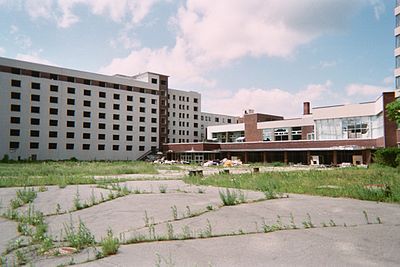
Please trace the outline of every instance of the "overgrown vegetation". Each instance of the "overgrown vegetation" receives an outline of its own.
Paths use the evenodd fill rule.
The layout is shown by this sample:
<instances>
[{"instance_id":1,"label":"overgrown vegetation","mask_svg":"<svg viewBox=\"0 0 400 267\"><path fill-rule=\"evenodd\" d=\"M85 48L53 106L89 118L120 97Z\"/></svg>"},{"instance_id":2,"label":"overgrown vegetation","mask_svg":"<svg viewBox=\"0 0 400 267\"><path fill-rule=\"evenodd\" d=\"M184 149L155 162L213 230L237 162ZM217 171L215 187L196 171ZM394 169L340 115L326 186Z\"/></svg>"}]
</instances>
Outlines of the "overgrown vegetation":
<instances>
[{"instance_id":1,"label":"overgrown vegetation","mask_svg":"<svg viewBox=\"0 0 400 267\"><path fill-rule=\"evenodd\" d=\"M0 163L0 187L25 186L58 185L62 188L71 184L91 184L95 183L94 175L106 175L129 174L153 174L157 173L156 168L151 164L144 162L121 161L113 162L90 162L58 161L56 162L22 162Z\"/></svg>"},{"instance_id":2,"label":"overgrown vegetation","mask_svg":"<svg viewBox=\"0 0 400 267\"><path fill-rule=\"evenodd\" d=\"M239 190L229 190L228 188L224 191L220 190L219 193L220 198L224 206L230 206L239 204L245 202L245 197L243 193Z\"/></svg>"},{"instance_id":3,"label":"overgrown vegetation","mask_svg":"<svg viewBox=\"0 0 400 267\"><path fill-rule=\"evenodd\" d=\"M107 237L103 239L102 240L101 242L102 252L104 256L107 256L116 254L120 245L119 239L116 236L115 238L111 229L110 228L107 232Z\"/></svg>"},{"instance_id":4,"label":"overgrown vegetation","mask_svg":"<svg viewBox=\"0 0 400 267\"><path fill-rule=\"evenodd\" d=\"M400 170L394 168L377 165L371 165L368 169L362 168L343 168L323 170L308 170L284 172L271 172L255 174L225 175L216 175L205 177L199 177L193 176L184 178L186 182L199 185L211 185L231 188L257 190L266 192L266 196L274 195L281 192L317 195L336 197L346 197L367 200L389 202L400 202Z\"/></svg>"},{"instance_id":5,"label":"overgrown vegetation","mask_svg":"<svg viewBox=\"0 0 400 267\"><path fill-rule=\"evenodd\" d=\"M378 149L374 154L374 161L379 164L391 167L396 167L400 168L400 148L392 147L388 147L390 148L386 148Z\"/></svg>"},{"instance_id":6,"label":"overgrown vegetation","mask_svg":"<svg viewBox=\"0 0 400 267\"><path fill-rule=\"evenodd\" d=\"M95 244L95 240L94 236L82 221L80 220L77 229L73 226L72 222L68 225L64 224L64 229L66 236L66 240L70 245L78 250L80 250L86 247L91 246Z\"/></svg>"}]
</instances>

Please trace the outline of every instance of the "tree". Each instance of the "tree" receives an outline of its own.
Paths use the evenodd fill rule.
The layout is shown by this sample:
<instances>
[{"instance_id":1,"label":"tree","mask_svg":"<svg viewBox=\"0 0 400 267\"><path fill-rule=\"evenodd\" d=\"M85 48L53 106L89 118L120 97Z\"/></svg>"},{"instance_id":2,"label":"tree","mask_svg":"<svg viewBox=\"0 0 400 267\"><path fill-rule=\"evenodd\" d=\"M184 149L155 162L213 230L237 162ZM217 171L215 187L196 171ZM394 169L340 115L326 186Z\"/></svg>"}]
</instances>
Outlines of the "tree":
<instances>
[{"instance_id":1,"label":"tree","mask_svg":"<svg viewBox=\"0 0 400 267\"><path fill-rule=\"evenodd\" d=\"M400 124L400 101L398 100L399 101L394 101L386 105L386 108L388 116L389 119L397 123L398 124Z\"/></svg>"}]
</instances>

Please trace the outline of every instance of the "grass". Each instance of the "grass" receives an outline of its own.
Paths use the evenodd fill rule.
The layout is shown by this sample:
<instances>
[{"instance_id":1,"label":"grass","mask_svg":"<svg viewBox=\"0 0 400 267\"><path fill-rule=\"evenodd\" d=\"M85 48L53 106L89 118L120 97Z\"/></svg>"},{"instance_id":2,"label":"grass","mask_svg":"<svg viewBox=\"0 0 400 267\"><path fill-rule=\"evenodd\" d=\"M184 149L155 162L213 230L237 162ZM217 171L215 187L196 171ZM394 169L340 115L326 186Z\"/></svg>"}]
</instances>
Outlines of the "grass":
<instances>
[{"instance_id":1,"label":"grass","mask_svg":"<svg viewBox=\"0 0 400 267\"><path fill-rule=\"evenodd\" d=\"M111 229L110 228L107 232L107 237L103 239L102 240L101 242L102 252L104 256L107 256L116 254L119 248L120 244L119 239L115 237L114 237L113 233Z\"/></svg>"},{"instance_id":2,"label":"grass","mask_svg":"<svg viewBox=\"0 0 400 267\"><path fill-rule=\"evenodd\" d=\"M328 170L309 170L281 172L270 172L255 174L225 175L216 175L205 177L199 177L193 176L184 178L186 182L199 185L209 185L232 188L256 190L264 192L268 198L272 198L281 192L305 194L336 197L344 197L365 200L388 202L400 202L400 170L395 168L385 167L378 165L371 165L369 169L359 168L327 169ZM372 184L380 184L391 190L372 189L365 186Z\"/></svg>"},{"instance_id":3,"label":"grass","mask_svg":"<svg viewBox=\"0 0 400 267\"><path fill-rule=\"evenodd\" d=\"M245 202L245 198L242 192L241 191L233 190L229 190L228 187L225 191L225 192L220 190L219 193L220 198L224 206L230 206L239 204Z\"/></svg>"},{"instance_id":4,"label":"grass","mask_svg":"<svg viewBox=\"0 0 400 267\"><path fill-rule=\"evenodd\" d=\"M80 250L83 248L94 245L95 244L95 240L94 236L82 221L80 219L77 229L76 229L73 225L71 221L70 225L64 224L64 229L66 236L66 240L70 245L78 250Z\"/></svg>"},{"instance_id":5,"label":"grass","mask_svg":"<svg viewBox=\"0 0 400 267\"><path fill-rule=\"evenodd\" d=\"M144 162L124 161L109 162L87 161L83 162L61 161L49 162L0 163L0 187L26 186L58 185L62 188L71 184L92 184L96 182L93 176L98 175L139 174L155 174L157 171L154 165Z\"/></svg>"}]
</instances>

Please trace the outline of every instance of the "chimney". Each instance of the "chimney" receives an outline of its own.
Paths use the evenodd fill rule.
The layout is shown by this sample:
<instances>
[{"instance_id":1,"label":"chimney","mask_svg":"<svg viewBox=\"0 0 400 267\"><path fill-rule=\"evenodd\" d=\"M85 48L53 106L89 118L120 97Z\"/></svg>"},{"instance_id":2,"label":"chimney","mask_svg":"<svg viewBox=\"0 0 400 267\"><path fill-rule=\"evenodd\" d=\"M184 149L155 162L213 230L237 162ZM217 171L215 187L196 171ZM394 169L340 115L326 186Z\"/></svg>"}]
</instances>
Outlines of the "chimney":
<instances>
[{"instance_id":1,"label":"chimney","mask_svg":"<svg viewBox=\"0 0 400 267\"><path fill-rule=\"evenodd\" d=\"M304 102L303 105L303 115L309 115L310 113L310 102Z\"/></svg>"}]
</instances>

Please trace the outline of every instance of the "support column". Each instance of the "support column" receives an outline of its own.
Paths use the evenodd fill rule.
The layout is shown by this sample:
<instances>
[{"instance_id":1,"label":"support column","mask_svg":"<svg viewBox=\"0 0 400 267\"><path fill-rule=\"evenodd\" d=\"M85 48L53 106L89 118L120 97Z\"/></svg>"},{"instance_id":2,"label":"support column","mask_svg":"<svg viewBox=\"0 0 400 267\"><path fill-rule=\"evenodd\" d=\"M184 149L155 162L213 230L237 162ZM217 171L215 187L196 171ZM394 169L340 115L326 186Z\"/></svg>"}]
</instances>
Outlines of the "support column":
<instances>
[{"instance_id":1,"label":"support column","mask_svg":"<svg viewBox=\"0 0 400 267\"><path fill-rule=\"evenodd\" d=\"M263 163L266 163L267 161L267 152L263 151L265 152L261 152L264 154L262 154L263 158Z\"/></svg>"},{"instance_id":2,"label":"support column","mask_svg":"<svg viewBox=\"0 0 400 267\"><path fill-rule=\"evenodd\" d=\"M248 152L246 152L248 151L244 152L244 163L247 163L248 161Z\"/></svg>"},{"instance_id":3,"label":"support column","mask_svg":"<svg viewBox=\"0 0 400 267\"><path fill-rule=\"evenodd\" d=\"M310 165L311 163L311 155L310 151L307 151L307 165Z\"/></svg>"},{"instance_id":4,"label":"support column","mask_svg":"<svg viewBox=\"0 0 400 267\"><path fill-rule=\"evenodd\" d=\"M371 162L371 150L367 150L363 151L363 163L369 165Z\"/></svg>"},{"instance_id":5,"label":"support column","mask_svg":"<svg viewBox=\"0 0 400 267\"><path fill-rule=\"evenodd\" d=\"M333 165L337 165L337 152L335 149L333 152L333 157L332 155L333 159L332 158L333 161Z\"/></svg>"},{"instance_id":6,"label":"support column","mask_svg":"<svg viewBox=\"0 0 400 267\"><path fill-rule=\"evenodd\" d=\"M288 164L288 152L286 151L284 151L284 163L287 164Z\"/></svg>"}]
</instances>

